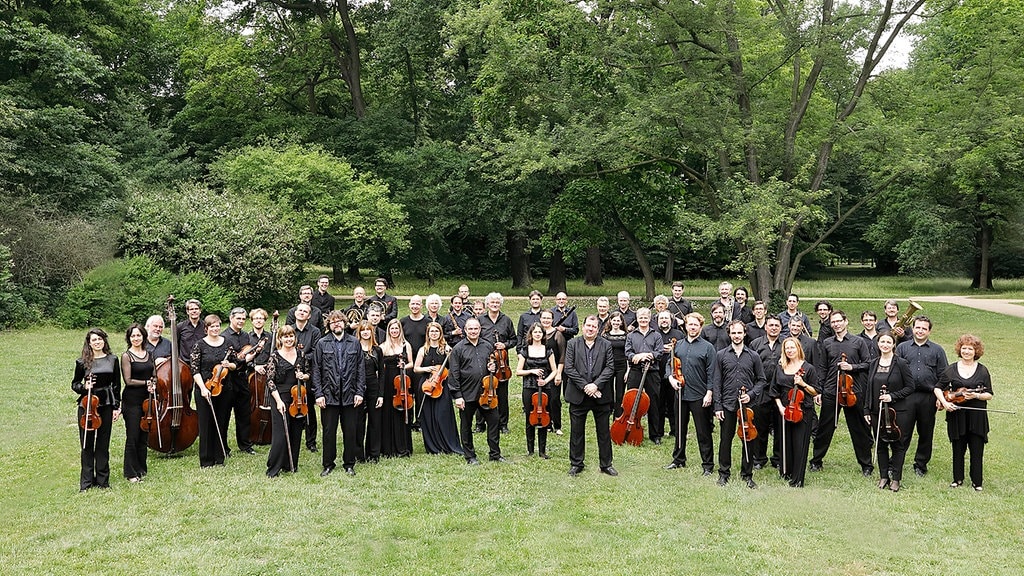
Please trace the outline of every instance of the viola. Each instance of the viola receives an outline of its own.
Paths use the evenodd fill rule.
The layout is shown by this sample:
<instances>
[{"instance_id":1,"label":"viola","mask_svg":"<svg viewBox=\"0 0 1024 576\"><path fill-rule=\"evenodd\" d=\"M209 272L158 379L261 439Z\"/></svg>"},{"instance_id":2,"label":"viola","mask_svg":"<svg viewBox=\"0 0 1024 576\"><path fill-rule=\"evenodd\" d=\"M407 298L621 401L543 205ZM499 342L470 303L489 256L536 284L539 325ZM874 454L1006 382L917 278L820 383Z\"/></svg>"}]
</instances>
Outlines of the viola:
<instances>
[{"instance_id":1,"label":"viola","mask_svg":"<svg viewBox=\"0 0 1024 576\"><path fill-rule=\"evenodd\" d=\"M218 364L213 367L211 377L204 382L205 386L210 392L211 396L219 396L222 391L223 385L222 383L229 373L230 369L222 364ZM229 347L224 359L226 361L234 352L233 348Z\"/></svg>"},{"instance_id":2,"label":"viola","mask_svg":"<svg viewBox=\"0 0 1024 576\"><path fill-rule=\"evenodd\" d=\"M879 423L878 438L883 441L890 443L900 442L902 434L896 422L896 411L891 406L889 402L880 402L880 413L881 419ZM883 396L887 394L886 386L883 383L879 396Z\"/></svg>"},{"instance_id":3,"label":"viola","mask_svg":"<svg viewBox=\"0 0 1024 576\"><path fill-rule=\"evenodd\" d=\"M854 384L854 378L847 372L839 370L837 380L837 400L839 405L845 407L852 407L856 405L858 399L853 390ZM841 362L847 362L847 357L844 352L841 356Z\"/></svg>"},{"instance_id":4,"label":"viola","mask_svg":"<svg viewBox=\"0 0 1024 576\"><path fill-rule=\"evenodd\" d=\"M99 398L92 393L91 386L87 391L86 396L81 399L80 406L82 409L82 413L79 418L79 424L81 429L87 433L98 429L102 424L102 420L98 412L99 402ZM87 383L91 385L96 381L94 377L91 373L87 378Z\"/></svg>"},{"instance_id":5,"label":"viola","mask_svg":"<svg viewBox=\"0 0 1024 576\"><path fill-rule=\"evenodd\" d=\"M394 378L393 383L394 387L393 406L396 409L404 412L405 424L409 424L409 412L412 410L414 402L414 396L411 390L411 380L406 373L405 363L400 360L401 364L401 373Z\"/></svg>"},{"instance_id":6,"label":"viola","mask_svg":"<svg viewBox=\"0 0 1024 576\"><path fill-rule=\"evenodd\" d=\"M682 361L675 354L675 347L677 340L673 337L670 342L672 357L672 364L673 376L679 383L681 388L685 383L685 379L682 370Z\"/></svg>"},{"instance_id":7,"label":"viola","mask_svg":"<svg viewBox=\"0 0 1024 576\"><path fill-rule=\"evenodd\" d=\"M956 404L961 404L967 400L966 393L974 393L979 394L985 391L983 387L975 388L971 389L971 388L962 387L954 391L947 390L942 393L946 401Z\"/></svg>"},{"instance_id":8,"label":"viola","mask_svg":"<svg viewBox=\"0 0 1024 576\"><path fill-rule=\"evenodd\" d=\"M485 409L494 409L498 407L498 397L497 392L500 381L494 371L490 371L488 375L483 377L482 382L483 387L480 395L478 401L480 408Z\"/></svg>"},{"instance_id":9,"label":"viola","mask_svg":"<svg viewBox=\"0 0 1024 576\"><path fill-rule=\"evenodd\" d=\"M162 433L160 426L158 415L159 411L159 401L154 388L149 394L149 398L145 399L142 406L144 415L140 422L140 429L148 434L152 431L155 431L158 440L158 444L162 444ZM154 383L155 378L149 382Z\"/></svg>"},{"instance_id":10,"label":"viola","mask_svg":"<svg viewBox=\"0 0 1024 576\"><path fill-rule=\"evenodd\" d=\"M271 392L267 384L267 376L258 372L254 369L249 375L247 379L250 391L250 428L249 441L254 444L263 445L270 444L272 439L271 405L273 401ZM278 326L279 312L275 310L273 314L273 320L269 331L271 335L275 334ZM264 347L268 339L266 331L263 336L256 345L255 349L257 356Z\"/></svg>"},{"instance_id":11,"label":"viola","mask_svg":"<svg viewBox=\"0 0 1024 576\"><path fill-rule=\"evenodd\" d=\"M550 425L551 421L550 415L547 409L548 403L548 394L543 392L543 388L544 384L540 383L544 373L537 377L538 388L537 392L533 393L531 397L532 408L528 416L529 425L541 428L545 428Z\"/></svg>"},{"instance_id":12,"label":"viola","mask_svg":"<svg viewBox=\"0 0 1024 576\"><path fill-rule=\"evenodd\" d=\"M424 394L434 399L439 398L443 392L443 388L442 384L449 374L449 370L445 367L448 361L447 355L442 365L436 366L432 369L432 373L424 382L421 387Z\"/></svg>"},{"instance_id":13,"label":"viola","mask_svg":"<svg viewBox=\"0 0 1024 576\"><path fill-rule=\"evenodd\" d=\"M287 412L294 418L304 417L308 415L307 389L302 380L297 380L297 383L291 387L290 391L292 399ZM296 365L299 371L308 374L308 368L306 359L306 355L301 344L298 344L298 353Z\"/></svg>"},{"instance_id":14,"label":"viola","mask_svg":"<svg viewBox=\"0 0 1024 576\"><path fill-rule=\"evenodd\" d=\"M512 371L509 365L509 357L507 348L503 349L495 349L492 355L496 367L495 370L495 376L500 380L504 381L510 379L512 375Z\"/></svg>"},{"instance_id":15,"label":"viola","mask_svg":"<svg viewBox=\"0 0 1024 576\"><path fill-rule=\"evenodd\" d=\"M626 441L635 446L639 446L643 443L644 431L640 419L646 414L650 406L650 398L643 390L643 384L651 363L645 361L638 388L630 389L625 392L622 403L623 412L613 422L610 428L611 440L618 445L623 445Z\"/></svg>"},{"instance_id":16,"label":"viola","mask_svg":"<svg viewBox=\"0 0 1024 576\"><path fill-rule=\"evenodd\" d=\"M193 376L187 363L181 362L177 339L176 318L173 295L169 295L167 301L167 314L170 322L171 344L172 351L170 359L156 368L155 408L157 425L148 430L147 442L149 447L162 453L176 453L189 448L198 438L198 414L192 409L189 394L191 387L186 388L182 386L182 382L193 382Z\"/></svg>"},{"instance_id":17,"label":"viola","mask_svg":"<svg viewBox=\"0 0 1024 576\"><path fill-rule=\"evenodd\" d=\"M803 417L803 413L801 404L805 396L803 392L794 381L794 387L787 393L787 403L783 416L785 421L796 423L802 422ZM805 368L801 367L795 375L794 380L797 375L802 378L805 373Z\"/></svg>"},{"instance_id":18,"label":"viola","mask_svg":"<svg viewBox=\"0 0 1024 576\"><path fill-rule=\"evenodd\" d=\"M753 440L757 438L757 431L753 423L754 414L752 409L741 404L737 412L738 417L737 434L745 443ZM741 396L746 394L746 388L741 386L739 394Z\"/></svg>"}]
</instances>

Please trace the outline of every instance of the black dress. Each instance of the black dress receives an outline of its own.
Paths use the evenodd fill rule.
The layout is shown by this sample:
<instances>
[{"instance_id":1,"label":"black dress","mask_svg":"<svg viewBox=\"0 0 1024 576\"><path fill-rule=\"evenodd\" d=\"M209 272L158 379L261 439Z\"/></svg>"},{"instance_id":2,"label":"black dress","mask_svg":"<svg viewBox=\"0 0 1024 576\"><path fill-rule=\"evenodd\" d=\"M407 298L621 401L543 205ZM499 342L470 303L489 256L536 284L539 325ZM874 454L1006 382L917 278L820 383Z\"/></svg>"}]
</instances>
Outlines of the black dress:
<instances>
[{"instance_id":1,"label":"black dress","mask_svg":"<svg viewBox=\"0 0 1024 576\"><path fill-rule=\"evenodd\" d=\"M526 416L525 429L527 452L533 455L536 434L539 451L543 456L547 451L547 442L548 428L531 426L529 422L529 414L532 410L532 398L538 387L538 377L532 374L522 377L523 389L522 393L523 409ZM546 378L551 370L551 359L555 353L551 347L546 348L546 352L543 357L529 356L529 345L524 350L524 370L543 369ZM559 390L553 386L553 381L549 381L543 388L544 393L548 395L548 410L554 423L554 416L552 412L552 400Z\"/></svg>"},{"instance_id":2,"label":"black dress","mask_svg":"<svg viewBox=\"0 0 1024 576\"><path fill-rule=\"evenodd\" d=\"M625 343L627 334L625 333L614 335L607 332L601 335L610 342L612 346L614 365L613 387L614 393L613 405L615 418L623 413L622 402L625 390L625 376L627 369L627 361L625 353Z\"/></svg>"},{"instance_id":3,"label":"black dress","mask_svg":"<svg viewBox=\"0 0 1024 576\"><path fill-rule=\"evenodd\" d=\"M123 474L127 479L144 477L148 472L147 463L148 448L147 444L148 436L140 427L143 416L143 402L149 397L147 383L155 371L153 356L148 350L141 359L129 350L122 355L122 369L125 374L125 385L122 398L122 414L126 429L126 437L124 449Z\"/></svg>"},{"instance_id":4,"label":"black dress","mask_svg":"<svg viewBox=\"0 0 1024 576\"><path fill-rule=\"evenodd\" d=\"M302 435L306 418L302 416L292 417L287 408L292 402L292 387L299 383L295 374L295 365L275 351L268 360L267 369L268 378L267 385L271 392L276 390L286 407L285 415L278 411L276 403L272 403L270 412L272 425L271 446L267 462L267 476L275 477L282 471L297 471ZM285 429L286 421L288 426L287 435ZM290 439L290 452L287 444ZM301 355L296 358L297 363ZM291 458L289 463L289 453Z\"/></svg>"},{"instance_id":5,"label":"black dress","mask_svg":"<svg viewBox=\"0 0 1024 576\"><path fill-rule=\"evenodd\" d=\"M420 424L425 450L431 454L463 454L459 433L456 423L452 397L446 382L443 382L441 395L436 399L424 394L422 412L420 416ZM436 347L430 347L425 351L421 367L431 367L441 365L447 357Z\"/></svg>"},{"instance_id":6,"label":"black dress","mask_svg":"<svg viewBox=\"0 0 1024 576\"><path fill-rule=\"evenodd\" d=\"M405 412L393 407L394 390L393 381L401 372L398 368L398 359L405 355L404 349L401 354L383 355L383 380L380 384L384 401L381 411L381 455L387 457L409 457L412 452L412 436L411 432L412 414L410 414L407 422Z\"/></svg>"},{"instance_id":7,"label":"black dress","mask_svg":"<svg viewBox=\"0 0 1024 576\"><path fill-rule=\"evenodd\" d=\"M983 464L984 446L987 442L990 429L987 412L979 410L958 410L946 413L947 434L952 445L953 483L962 483L965 475L965 455L970 450L970 475L973 486L980 488L983 484ZM985 366L978 362L974 374L968 378L963 377L958 371L958 363L954 362L946 368L939 380L937 387L944 391L955 391L961 388L993 393L990 374ZM960 406L986 409L987 401L974 399L964 401Z\"/></svg>"},{"instance_id":8,"label":"black dress","mask_svg":"<svg viewBox=\"0 0 1024 576\"><path fill-rule=\"evenodd\" d=\"M227 435L227 424L231 408L230 403L222 399L223 395L209 397L213 407L211 411L211 403L204 399L198 388L195 392L196 408L198 419L199 458L201 467L225 464ZM204 382L211 380L213 368L225 358L228 350L228 342L224 338L219 346L212 346L204 339L199 340L192 351L190 366L193 374L201 374ZM219 427L220 440L217 436Z\"/></svg>"},{"instance_id":9,"label":"black dress","mask_svg":"<svg viewBox=\"0 0 1024 576\"><path fill-rule=\"evenodd\" d=\"M783 421L785 461L780 463L780 473L793 487L802 487L804 483L812 429L816 420L814 398L804 390L800 390L805 394L801 405L803 416L800 422ZM769 393L772 399L780 399L783 405L787 404L790 392L795 386L795 377L784 372L782 366L777 366L774 380ZM817 376L814 368L809 362L804 361L802 378L808 384L816 388Z\"/></svg>"},{"instance_id":10,"label":"black dress","mask_svg":"<svg viewBox=\"0 0 1024 576\"><path fill-rule=\"evenodd\" d=\"M99 402L98 412L101 424L88 434L80 426L79 430L81 453L80 491L95 487L105 488L109 487L109 447L112 429L113 411L120 409L121 397L121 376L118 359L112 353L100 358L94 359L89 372L94 378L92 394ZM73 391L79 394L78 413L79 420L85 414L80 401L89 395L84 386L87 372L81 358L76 363L74 376L71 386Z\"/></svg>"},{"instance_id":11,"label":"black dress","mask_svg":"<svg viewBox=\"0 0 1024 576\"><path fill-rule=\"evenodd\" d=\"M381 375L383 368L383 356L378 346L374 346L368 351L363 350L365 370L365 399L362 407L363 411L357 424L357 431L356 435L361 447L357 452L357 460L378 461L381 454L381 425L383 410L388 407L384 406L380 408L376 407L377 400L383 398L381 386Z\"/></svg>"}]
</instances>

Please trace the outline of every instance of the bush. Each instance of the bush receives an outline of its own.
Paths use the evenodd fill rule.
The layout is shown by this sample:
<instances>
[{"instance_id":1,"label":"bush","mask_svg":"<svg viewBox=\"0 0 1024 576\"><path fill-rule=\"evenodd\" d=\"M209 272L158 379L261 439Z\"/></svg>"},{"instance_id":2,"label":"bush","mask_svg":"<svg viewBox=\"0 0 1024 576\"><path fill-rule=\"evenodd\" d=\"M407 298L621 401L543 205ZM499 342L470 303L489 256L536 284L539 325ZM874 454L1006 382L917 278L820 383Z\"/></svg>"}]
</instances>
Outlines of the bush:
<instances>
[{"instance_id":1,"label":"bush","mask_svg":"<svg viewBox=\"0 0 1024 576\"><path fill-rule=\"evenodd\" d=\"M199 298L207 311L222 312L229 310L235 297L201 273L192 273L177 277L146 257L134 257L126 260L117 260L101 266L89 272L82 282L72 288L57 314L58 322L67 328L83 328L91 326L125 327L133 322L144 322L149 315L164 312L167 294L174 294L179 303L189 298Z\"/></svg>"},{"instance_id":2,"label":"bush","mask_svg":"<svg viewBox=\"0 0 1024 576\"><path fill-rule=\"evenodd\" d=\"M16 327L26 324L32 316L31 312L14 281L11 271L13 264L11 252L6 245L0 243L0 327Z\"/></svg>"}]
</instances>

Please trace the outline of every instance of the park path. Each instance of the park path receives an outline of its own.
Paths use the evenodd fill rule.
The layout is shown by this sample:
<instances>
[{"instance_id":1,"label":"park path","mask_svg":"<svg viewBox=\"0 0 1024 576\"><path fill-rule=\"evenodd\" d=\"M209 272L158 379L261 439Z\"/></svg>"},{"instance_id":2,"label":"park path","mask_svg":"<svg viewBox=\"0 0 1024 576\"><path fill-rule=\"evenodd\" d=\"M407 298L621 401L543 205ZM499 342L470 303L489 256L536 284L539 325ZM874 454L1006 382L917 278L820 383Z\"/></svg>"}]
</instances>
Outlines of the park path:
<instances>
[{"instance_id":1,"label":"park path","mask_svg":"<svg viewBox=\"0 0 1024 576\"><path fill-rule=\"evenodd\" d=\"M931 302L946 303L958 305L986 311L994 312L1016 317L1024 318L1024 306L1020 305L1018 301L1003 299L975 298L966 296L930 296L914 298L915 301L924 302Z\"/></svg>"}]
</instances>

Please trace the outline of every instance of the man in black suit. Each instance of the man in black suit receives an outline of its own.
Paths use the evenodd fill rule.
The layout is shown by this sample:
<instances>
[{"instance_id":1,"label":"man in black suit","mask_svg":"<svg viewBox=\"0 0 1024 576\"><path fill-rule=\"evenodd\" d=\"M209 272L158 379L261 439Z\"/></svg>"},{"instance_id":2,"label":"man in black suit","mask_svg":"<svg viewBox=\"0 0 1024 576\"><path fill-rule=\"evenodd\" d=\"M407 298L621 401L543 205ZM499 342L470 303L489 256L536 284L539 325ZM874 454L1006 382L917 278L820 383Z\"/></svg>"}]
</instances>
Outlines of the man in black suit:
<instances>
[{"instance_id":1,"label":"man in black suit","mask_svg":"<svg viewBox=\"0 0 1024 576\"><path fill-rule=\"evenodd\" d=\"M601 472L613 476L619 475L612 465L612 451L609 424L613 398L612 379L614 372L614 360L611 345L607 339L598 338L599 322L596 316L592 315L585 319L582 338L574 338L568 342L565 357L565 396L569 404L570 426L570 476L577 476L584 469L585 445L585 428L588 411L594 414Z\"/></svg>"}]
</instances>

